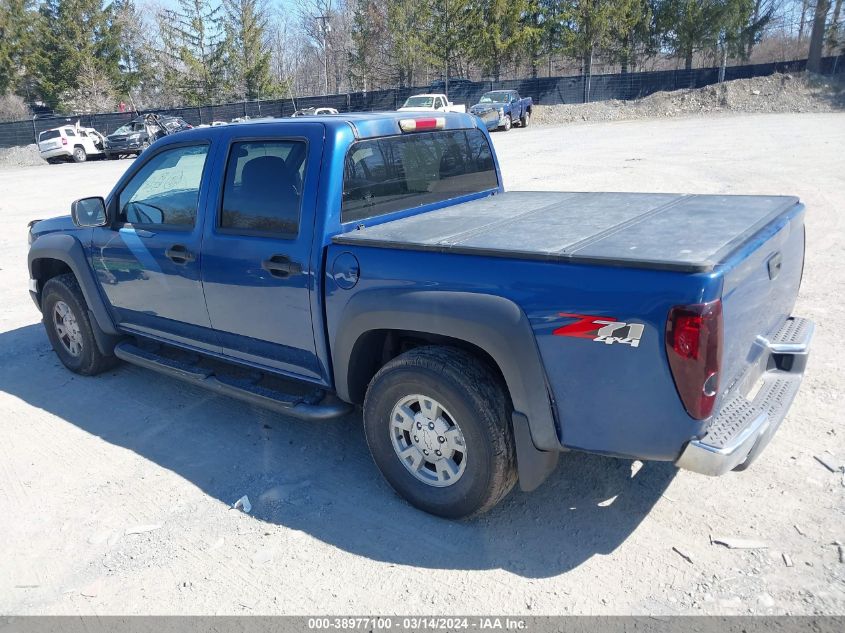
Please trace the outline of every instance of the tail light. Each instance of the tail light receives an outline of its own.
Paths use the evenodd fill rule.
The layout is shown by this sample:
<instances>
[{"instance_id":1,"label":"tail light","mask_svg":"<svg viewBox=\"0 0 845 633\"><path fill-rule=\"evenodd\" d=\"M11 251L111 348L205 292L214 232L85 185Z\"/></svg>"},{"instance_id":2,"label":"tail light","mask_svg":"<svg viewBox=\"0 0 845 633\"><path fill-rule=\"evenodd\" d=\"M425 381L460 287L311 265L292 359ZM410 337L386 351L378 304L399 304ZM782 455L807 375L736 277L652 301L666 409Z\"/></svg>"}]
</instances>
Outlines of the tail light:
<instances>
[{"instance_id":1,"label":"tail light","mask_svg":"<svg viewBox=\"0 0 845 633\"><path fill-rule=\"evenodd\" d=\"M673 307L669 313L666 331L666 348L670 367L678 393L689 415L700 420L709 417L712 413L718 392L723 340L723 324L721 299L708 303Z\"/></svg>"},{"instance_id":2,"label":"tail light","mask_svg":"<svg viewBox=\"0 0 845 633\"><path fill-rule=\"evenodd\" d=\"M66 137L62 137L61 139L63 147L65 144L66 146L68 142Z\"/></svg>"}]
</instances>

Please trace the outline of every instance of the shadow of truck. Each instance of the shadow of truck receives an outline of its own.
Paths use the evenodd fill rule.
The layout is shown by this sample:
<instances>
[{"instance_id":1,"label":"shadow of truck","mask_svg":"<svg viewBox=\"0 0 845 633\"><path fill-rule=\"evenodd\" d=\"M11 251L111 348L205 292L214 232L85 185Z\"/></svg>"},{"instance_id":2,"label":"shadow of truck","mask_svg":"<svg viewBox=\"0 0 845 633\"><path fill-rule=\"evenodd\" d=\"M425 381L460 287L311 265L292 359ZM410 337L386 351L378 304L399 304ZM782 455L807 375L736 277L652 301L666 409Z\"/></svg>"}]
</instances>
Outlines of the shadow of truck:
<instances>
[{"instance_id":1,"label":"shadow of truck","mask_svg":"<svg viewBox=\"0 0 845 633\"><path fill-rule=\"evenodd\" d=\"M576 453L564 454L556 471L539 489L527 495L517 489L492 511L470 522L450 522L417 511L395 495L381 478L367 451L359 412L328 423L308 423L263 410L136 367L124 365L93 379L70 374L54 355L40 323L0 334L0 390L106 441L129 450L184 478L227 506L246 493L252 502L254 519L301 531L334 547L372 559L417 567L451 569L505 569L526 577L548 577L570 570L594 555L611 553L636 529L674 477L675 467L667 463L646 463L633 478L630 461Z\"/></svg>"}]
</instances>

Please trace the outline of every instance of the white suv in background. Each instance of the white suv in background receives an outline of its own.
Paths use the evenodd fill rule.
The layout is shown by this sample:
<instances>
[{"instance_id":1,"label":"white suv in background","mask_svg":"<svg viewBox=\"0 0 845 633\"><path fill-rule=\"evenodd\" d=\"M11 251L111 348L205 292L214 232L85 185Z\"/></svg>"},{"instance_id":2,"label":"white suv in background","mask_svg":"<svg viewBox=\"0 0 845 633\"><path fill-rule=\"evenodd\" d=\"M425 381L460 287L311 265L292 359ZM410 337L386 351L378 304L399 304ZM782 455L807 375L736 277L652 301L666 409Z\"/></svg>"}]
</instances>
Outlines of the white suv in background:
<instances>
[{"instance_id":1,"label":"white suv in background","mask_svg":"<svg viewBox=\"0 0 845 633\"><path fill-rule=\"evenodd\" d=\"M38 146L41 157L52 163L69 158L78 163L83 162L90 156L103 156L104 137L92 128L84 128L76 126L63 126L41 132L38 138Z\"/></svg>"}]
</instances>

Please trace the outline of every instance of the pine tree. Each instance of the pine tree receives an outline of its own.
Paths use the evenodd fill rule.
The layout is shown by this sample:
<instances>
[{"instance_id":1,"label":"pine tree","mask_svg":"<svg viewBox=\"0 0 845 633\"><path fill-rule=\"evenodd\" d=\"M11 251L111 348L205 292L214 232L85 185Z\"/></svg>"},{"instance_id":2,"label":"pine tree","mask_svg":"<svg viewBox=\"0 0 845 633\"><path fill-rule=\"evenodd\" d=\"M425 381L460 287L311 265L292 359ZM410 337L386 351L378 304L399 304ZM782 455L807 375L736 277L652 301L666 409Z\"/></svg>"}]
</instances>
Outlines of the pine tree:
<instances>
[{"instance_id":1,"label":"pine tree","mask_svg":"<svg viewBox=\"0 0 845 633\"><path fill-rule=\"evenodd\" d=\"M0 95L20 90L25 90L27 77L32 70L34 37L39 15L35 8L35 0L0 0Z\"/></svg>"},{"instance_id":2,"label":"pine tree","mask_svg":"<svg viewBox=\"0 0 845 633\"><path fill-rule=\"evenodd\" d=\"M122 98L128 98L134 103L134 93L141 91L155 81L152 65L152 43L148 33L148 26L145 22L142 12L137 9L134 0L114 0L114 22L119 28L121 42L120 75L116 87Z\"/></svg>"},{"instance_id":3,"label":"pine tree","mask_svg":"<svg viewBox=\"0 0 845 633\"><path fill-rule=\"evenodd\" d=\"M115 23L112 4L103 8L100 0L45 0L40 9L41 17L37 34L38 48L34 56L38 88L46 102L54 107L60 105L64 99L79 87L82 74L96 73L102 82L115 83L120 77L121 42L119 25Z\"/></svg>"},{"instance_id":4,"label":"pine tree","mask_svg":"<svg viewBox=\"0 0 845 633\"><path fill-rule=\"evenodd\" d=\"M480 0L474 3L478 19L467 23L470 27L469 39L471 43L471 58L480 65L486 75L492 76L495 81L499 81L504 65L512 61L530 40L532 34L522 18L530 8L528 0Z\"/></svg>"},{"instance_id":5,"label":"pine tree","mask_svg":"<svg viewBox=\"0 0 845 633\"><path fill-rule=\"evenodd\" d=\"M267 6L265 0L224 0L226 40L228 65L228 71L231 77L235 97L251 100L273 97L274 88L270 70L271 53L267 41Z\"/></svg>"},{"instance_id":6,"label":"pine tree","mask_svg":"<svg viewBox=\"0 0 845 633\"><path fill-rule=\"evenodd\" d=\"M392 68L391 81L402 88L417 85L419 72L431 62L430 43L427 39L432 17L432 9L430 4L416 0L388 0L387 11L387 21L388 43L386 59Z\"/></svg>"},{"instance_id":7,"label":"pine tree","mask_svg":"<svg viewBox=\"0 0 845 633\"><path fill-rule=\"evenodd\" d=\"M158 63L167 89L180 96L183 105L203 105L219 102L229 95L225 55L227 46L222 5L213 5L210 0L179 0L179 9L165 10L159 13L158 20L162 47L158 56Z\"/></svg>"}]
</instances>

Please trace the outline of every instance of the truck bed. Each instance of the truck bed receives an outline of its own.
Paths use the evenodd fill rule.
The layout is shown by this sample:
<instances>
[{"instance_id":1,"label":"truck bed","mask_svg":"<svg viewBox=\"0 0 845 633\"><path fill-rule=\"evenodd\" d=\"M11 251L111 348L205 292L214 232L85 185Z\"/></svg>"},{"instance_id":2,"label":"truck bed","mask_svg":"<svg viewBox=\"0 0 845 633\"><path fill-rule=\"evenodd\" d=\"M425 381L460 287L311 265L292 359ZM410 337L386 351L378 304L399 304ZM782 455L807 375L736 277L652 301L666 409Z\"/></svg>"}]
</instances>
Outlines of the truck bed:
<instances>
[{"instance_id":1,"label":"truck bed","mask_svg":"<svg viewBox=\"0 0 845 633\"><path fill-rule=\"evenodd\" d=\"M458 253L694 272L711 271L766 226L799 203L798 198L789 196L685 195L679 194L544 192L512 191L392 221L334 236L333 241L340 244Z\"/></svg>"}]
</instances>

